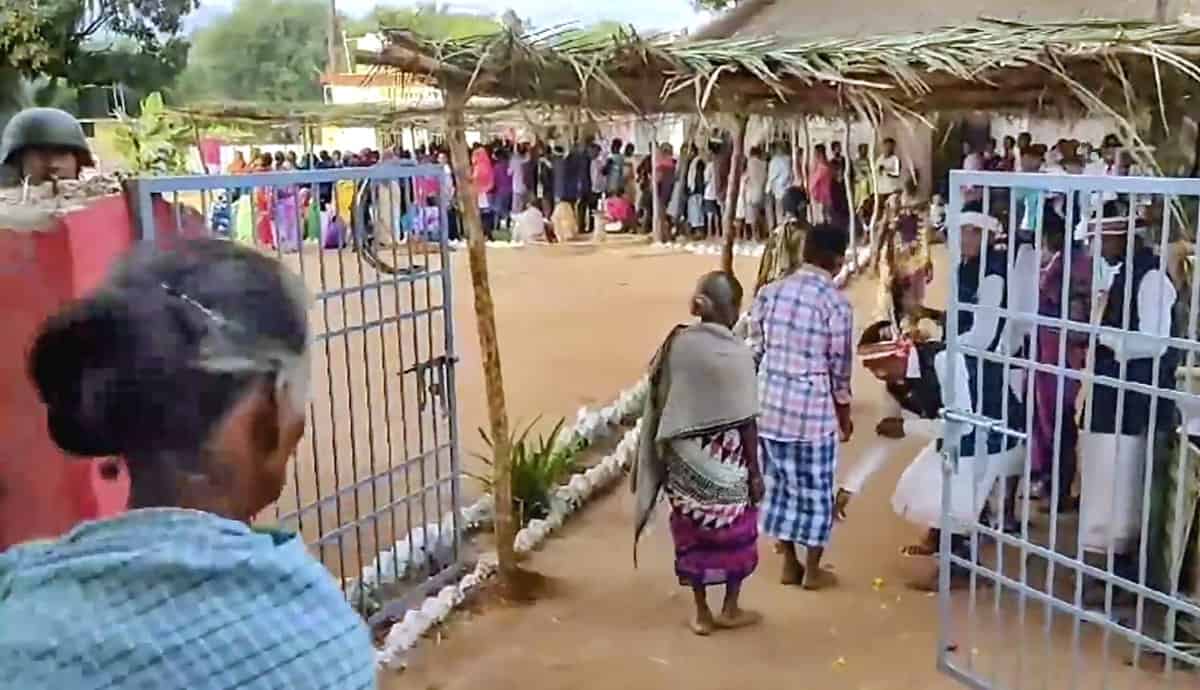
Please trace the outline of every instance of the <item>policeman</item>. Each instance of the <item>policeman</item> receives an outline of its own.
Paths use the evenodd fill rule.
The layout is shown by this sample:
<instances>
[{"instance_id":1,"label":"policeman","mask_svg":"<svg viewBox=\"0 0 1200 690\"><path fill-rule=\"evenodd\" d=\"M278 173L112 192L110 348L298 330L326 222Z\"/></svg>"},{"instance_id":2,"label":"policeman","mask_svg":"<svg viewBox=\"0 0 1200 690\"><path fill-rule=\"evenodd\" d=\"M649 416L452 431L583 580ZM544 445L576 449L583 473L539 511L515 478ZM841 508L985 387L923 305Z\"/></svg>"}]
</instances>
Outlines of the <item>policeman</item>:
<instances>
[{"instance_id":1,"label":"policeman","mask_svg":"<svg viewBox=\"0 0 1200 690\"><path fill-rule=\"evenodd\" d=\"M28 179L31 184L40 184L49 180L78 179L81 168L94 166L94 160L79 122L69 113L54 108L29 108L18 113L9 120L0 137L0 164L15 172L19 180Z\"/></svg>"}]
</instances>

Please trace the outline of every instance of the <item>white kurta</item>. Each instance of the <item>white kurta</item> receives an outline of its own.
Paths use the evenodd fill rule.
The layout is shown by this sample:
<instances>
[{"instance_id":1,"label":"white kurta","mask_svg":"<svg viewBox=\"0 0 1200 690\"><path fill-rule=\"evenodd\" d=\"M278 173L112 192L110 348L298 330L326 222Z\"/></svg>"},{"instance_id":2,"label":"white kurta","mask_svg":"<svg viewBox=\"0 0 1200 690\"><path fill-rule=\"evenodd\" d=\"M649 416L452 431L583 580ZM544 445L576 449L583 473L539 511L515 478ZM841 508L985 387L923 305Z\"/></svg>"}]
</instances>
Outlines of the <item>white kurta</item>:
<instances>
[{"instance_id":1,"label":"white kurta","mask_svg":"<svg viewBox=\"0 0 1200 690\"><path fill-rule=\"evenodd\" d=\"M944 433L945 426L942 420L929 420L904 412L906 433L927 437L929 442L912 461L899 480L892 498L892 504L896 513L907 520L926 527L939 527L941 523L943 478L941 456L936 444ZM1002 468L1012 464L1011 456L1021 457L1021 445L1012 449L980 458L970 457L961 458L957 470L951 477L951 515L954 532L965 532L976 522ZM848 463L838 486L854 495L860 493L868 480L895 457L895 442L881 439L878 444L868 449L852 463ZM961 355L956 356L955 391L949 389L948 353L944 351L936 355L934 362L944 404L961 409L971 409L968 375L965 361ZM909 377L919 377L915 352L910 356ZM971 432L970 428L963 428L962 433Z\"/></svg>"},{"instance_id":2,"label":"white kurta","mask_svg":"<svg viewBox=\"0 0 1200 690\"><path fill-rule=\"evenodd\" d=\"M1081 479L1079 540L1082 550L1092 552L1107 552L1110 547L1118 554L1127 554L1136 550L1140 538L1145 471L1149 440L1143 435L1107 434L1083 431L1080 438ZM1177 291L1164 272L1153 269L1144 275L1135 295L1139 313L1139 332L1164 338L1170 336L1172 325L1171 307L1177 298ZM1163 340L1136 339L1102 333L1097 340L1113 351L1118 361L1161 356L1168 348ZM1097 278L1100 287L1108 288L1117 272L1110 270Z\"/></svg>"}]
</instances>

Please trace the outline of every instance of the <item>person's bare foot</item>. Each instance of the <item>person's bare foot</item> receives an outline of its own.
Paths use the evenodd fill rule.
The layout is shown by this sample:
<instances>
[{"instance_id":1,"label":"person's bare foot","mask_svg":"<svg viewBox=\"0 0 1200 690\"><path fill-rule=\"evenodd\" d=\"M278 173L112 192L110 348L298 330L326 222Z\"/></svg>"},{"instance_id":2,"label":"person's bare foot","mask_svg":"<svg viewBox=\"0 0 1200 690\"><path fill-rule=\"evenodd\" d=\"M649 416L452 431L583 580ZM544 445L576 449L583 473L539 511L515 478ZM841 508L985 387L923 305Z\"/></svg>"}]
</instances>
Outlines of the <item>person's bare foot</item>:
<instances>
[{"instance_id":1,"label":"person's bare foot","mask_svg":"<svg viewBox=\"0 0 1200 690\"><path fill-rule=\"evenodd\" d=\"M882 437L892 439L901 439L905 437L904 423L902 418L894 417L889 417L881 420L876 427L876 433Z\"/></svg>"},{"instance_id":2,"label":"person's bare foot","mask_svg":"<svg viewBox=\"0 0 1200 690\"><path fill-rule=\"evenodd\" d=\"M711 635L716 625L711 613L695 613L688 624L689 629L698 636L706 636Z\"/></svg>"},{"instance_id":3,"label":"person's bare foot","mask_svg":"<svg viewBox=\"0 0 1200 690\"><path fill-rule=\"evenodd\" d=\"M807 571L803 584L804 589L813 591L835 587L838 583L838 579L835 573L825 568L818 568Z\"/></svg>"},{"instance_id":4,"label":"person's bare foot","mask_svg":"<svg viewBox=\"0 0 1200 690\"><path fill-rule=\"evenodd\" d=\"M805 567L794 557L789 557L785 556L783 560L783 567L780 581L782 585L795 586L802 585L805 577Z\"/></svg>"},{"instance_id":5,"label":"person's bare foot","mask_svg":"<svg viewBox=\"0 0 1200 690\"><path fill-rule=\"evenodd\" d=\"M839 488L835 496L834 515L834 520L843 521L847 518L846 511L853 494L845 489Z\"/></svg>"},{"instance_id":6,"label":"person's bare foot","mask_svg":"<svg viewBox=\"0 0 1200 690\"><path fill-rule=\"evenodd\" d=\"M715 621L716 627L723 629L736 629L755 625L762 621L763 617L762 614L756 611L739 608L733 611L723 611L716 617Z\"/></svg>"}]
</instances>

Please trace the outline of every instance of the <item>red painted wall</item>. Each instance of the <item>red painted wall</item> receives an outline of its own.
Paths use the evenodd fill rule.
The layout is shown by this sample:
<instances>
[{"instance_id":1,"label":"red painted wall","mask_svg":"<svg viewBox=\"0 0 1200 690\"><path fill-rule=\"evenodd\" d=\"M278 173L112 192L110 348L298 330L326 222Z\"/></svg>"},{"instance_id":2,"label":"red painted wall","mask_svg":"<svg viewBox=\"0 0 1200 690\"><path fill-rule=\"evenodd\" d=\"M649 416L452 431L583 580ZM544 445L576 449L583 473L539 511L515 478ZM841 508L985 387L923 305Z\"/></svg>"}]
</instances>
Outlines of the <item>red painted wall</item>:
<instances>
[{"instance_id":1,"label":"red painted wall","mask_svg":"<svg viewBox=\"0 0 1200 690\"><path fill-rule=\"evenodd\" d=\"M0 508L0 550L20 541L59 535L80 521L114 514L124 509L128 500L128 477L119 460L85 460L64 455L46 434L44 409L25 371L29 348L41 322L67 302L97 288L116 259L131 247L137 235L129 207L123 195L97 199L86 208L65 214L44 230L0 228L0 371ZM157 232L163 239L160 245L170 245L178 235L197 236L204 234L203 220L195 212L183 214L185 232L177 232L174 211L165 202L157 201L154 208Z\"/></svg>"}]
</instances>

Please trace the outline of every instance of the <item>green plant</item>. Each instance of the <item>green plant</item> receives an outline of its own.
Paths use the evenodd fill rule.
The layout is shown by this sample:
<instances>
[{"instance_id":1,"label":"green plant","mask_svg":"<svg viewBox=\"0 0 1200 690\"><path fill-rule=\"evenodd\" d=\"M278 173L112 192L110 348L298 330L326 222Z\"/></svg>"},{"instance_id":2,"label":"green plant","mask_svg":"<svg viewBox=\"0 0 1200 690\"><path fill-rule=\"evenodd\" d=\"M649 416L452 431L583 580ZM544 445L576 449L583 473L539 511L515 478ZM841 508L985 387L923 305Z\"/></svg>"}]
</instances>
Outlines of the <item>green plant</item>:
<instances>
[{"instance_id":1,"label":"green plant","mask_svg":"<svg viewBox=\"0 0 1200 690\"><path fill-rule=\"evenodd\" d=\"M533 428L540 421L540 416L518 433L514 432L510 437L513 508L520 526L533 519L544 518L549 512L551 496L554 490L578 469L578 454L586 444L576 440L560 448L558 442L564 423L563 418L557 422L548 436L538 435L534 441L530 438ZM494 485L491 477L467 473L473 478L481 482L489 492L493 490ZM494 449L494 444L486 431L480 428L479 433L488 449ZM476 453L476 457L491 468L494 462L492 456Z\"/></svg>"},{"instance_id":2,"label":"green plant","mask_svg":"<svg viewBox=\"0 0 1200 690\"><path fill-rule=\"evenodd\" d=\"M134 173L160 175L183 174L188 173L185 153L195 137L192 128L168 111L160 94L156 92L149 95L141 103L140 116L132 117L122 113L117 114L122 125L115 130L114 144L129 170Z\"/></svg>"}]
</instances>

